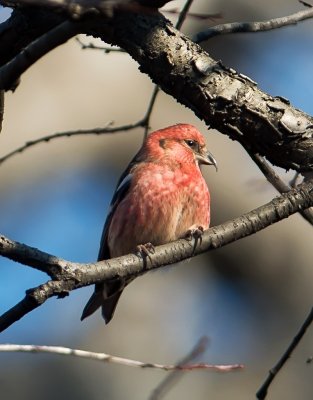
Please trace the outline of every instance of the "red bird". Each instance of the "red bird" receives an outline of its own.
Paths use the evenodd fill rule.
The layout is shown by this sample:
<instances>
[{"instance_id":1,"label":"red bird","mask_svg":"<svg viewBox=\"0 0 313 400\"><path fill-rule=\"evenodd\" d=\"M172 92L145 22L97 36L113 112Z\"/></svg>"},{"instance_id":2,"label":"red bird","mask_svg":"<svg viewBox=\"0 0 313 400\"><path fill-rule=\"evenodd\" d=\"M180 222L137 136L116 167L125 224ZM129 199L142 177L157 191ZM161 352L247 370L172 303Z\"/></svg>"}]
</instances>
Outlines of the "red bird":
<instances>
[{"instance_id":1,"label":"red bird","mask_svg":"<svg viewBox=\"0 0 313 400\"><path fill-rule=\"evenodd\" d=\"M198 230L202 231L208 228L210 223L210 196L209 191L200 169L200 164L216 165L216 161L211 154L207 152L204 137L194 126L187 124L178 124L153 132L147 137L139 151L120 178L111 203L110 211L105 223L102 236L98 260L108 259L128 254L135 251L140 245L150 243L155 246L167 243L191 235ZM103 318L107 324L112 318L119 298L124 288L132 279L126 281L118 280L96 284L95 291L84 308L81 319L88 317L101 306Z\"/></svg>"}]
</instances>

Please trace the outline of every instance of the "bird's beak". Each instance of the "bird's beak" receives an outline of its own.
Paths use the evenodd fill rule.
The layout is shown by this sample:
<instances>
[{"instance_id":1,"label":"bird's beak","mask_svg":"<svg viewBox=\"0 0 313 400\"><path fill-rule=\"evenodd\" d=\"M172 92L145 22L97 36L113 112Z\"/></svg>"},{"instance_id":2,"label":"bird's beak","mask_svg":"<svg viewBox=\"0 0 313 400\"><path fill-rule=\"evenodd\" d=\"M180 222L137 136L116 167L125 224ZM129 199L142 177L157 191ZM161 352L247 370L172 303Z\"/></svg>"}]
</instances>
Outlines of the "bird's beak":
<instances>
[{"instance_id":1,"label":"bird's beak","mask_svg":"<svg viewBox=\"0 0 313 400\"><path fill-rule=\"evenodd\" d=\"M203 151L196 154L196 158L199 164L212 165L214 165L216 169L216 171L218 170L217 165L217 163L215 159L211 153L207 151Z\"/></svg>"}]
</instances>

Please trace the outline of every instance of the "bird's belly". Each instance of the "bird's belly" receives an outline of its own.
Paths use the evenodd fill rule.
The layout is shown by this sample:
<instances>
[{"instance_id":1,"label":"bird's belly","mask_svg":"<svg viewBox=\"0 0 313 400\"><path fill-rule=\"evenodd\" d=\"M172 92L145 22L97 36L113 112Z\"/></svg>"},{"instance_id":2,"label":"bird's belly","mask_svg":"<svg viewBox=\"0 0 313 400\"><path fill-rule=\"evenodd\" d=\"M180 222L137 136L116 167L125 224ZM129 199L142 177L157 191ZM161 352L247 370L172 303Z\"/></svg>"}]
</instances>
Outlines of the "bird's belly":
<instances>
[{"instance_id":1,"label":"bird's belly","mask_svg":"<svg viewBox=\"0 0 313 400\"><path fill-rule=\"evenodd\" d=\"M108 240L111 257L115 257L134 252L139 244L151 243L155 246L173 241L183 237L191 226L202 226L205 230L209 225L209 202L208 193L205 192L205 196L198 196L199 191L192 188L186 188L190 190L174 191L169 188L161 191L154 191L150 190L140 197L145 201L138 201L138 197L132 201L126 197L119 205L117 211L112 219L109 231Z\"/></svg>"}]
</instances>

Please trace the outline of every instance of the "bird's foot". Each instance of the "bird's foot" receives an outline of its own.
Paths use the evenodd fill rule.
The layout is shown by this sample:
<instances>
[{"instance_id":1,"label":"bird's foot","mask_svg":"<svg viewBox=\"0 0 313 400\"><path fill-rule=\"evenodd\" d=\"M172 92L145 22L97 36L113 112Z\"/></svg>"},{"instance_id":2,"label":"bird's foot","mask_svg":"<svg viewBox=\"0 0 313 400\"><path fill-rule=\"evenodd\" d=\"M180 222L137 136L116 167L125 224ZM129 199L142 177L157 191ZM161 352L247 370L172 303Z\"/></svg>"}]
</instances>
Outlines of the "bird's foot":
<instances>
[{"instance_id":1,"label":"bird's foot","mask_svg":"<svg viewBox=\"0 0 313 400\"><path fill-rule=\"evenodd\" d=\"M152 261L151 254L154 254L155 252L155 248L153 244L151 243L145 243L147 244L143 244L136 246L136 254L138 254L142 257L145 262L146 258L150 258L149 259L152 265L153 262Z\"/></svg>"},{"instance_id":2,"label":"bird's foot","mask_svg":"<svg viewBox=\"0 0 313 400\"><path fill-rule=\"evenodd\" d=\"M194 255L195 250L198 244L202 245L202 238L204 231L204 230L203 226L194 226L190 228L189 228L185 235L185 239L189 241L192 241L190 240L194 239L194 244L193 251L192 255Z\"/></svg>"},{"instance_id":3,"label":"bird's foot","mask_svg":"<svg viewBox=\"0 0 313 400\"><path fill-rule=\"evenodd\" d=\"M138 245L136 248L137 252L141 254L141 255L150 256L150 254L154 254L155 252L155 248L153 244L149 242L149 243Z\"/></svg>"}]
</instances>

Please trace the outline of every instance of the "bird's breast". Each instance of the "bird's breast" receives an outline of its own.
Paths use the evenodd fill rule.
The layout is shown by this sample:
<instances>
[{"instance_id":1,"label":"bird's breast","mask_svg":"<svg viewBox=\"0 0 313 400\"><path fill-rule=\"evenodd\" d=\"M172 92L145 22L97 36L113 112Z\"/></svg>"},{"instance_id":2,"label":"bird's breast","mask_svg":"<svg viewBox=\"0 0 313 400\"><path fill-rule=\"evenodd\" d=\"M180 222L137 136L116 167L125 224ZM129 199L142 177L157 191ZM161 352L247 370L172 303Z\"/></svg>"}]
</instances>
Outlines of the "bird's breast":
<instances>
[{"instance_id":1,"label":"bird's breast","mask_svg":"<svg viewBox=\"0 0 313 400\"><path fill-rule=\"evenodd\" d=\"M210 210L209 205L209 191L199 169L192 174L182 171L165 170L156 172L152 170L135 178L127 195L120 203L116 209L109 228L108 243L112 257L118 256L129 253L135 250L137 245L150 242L154 245L160 245L175 240L184 236L190 227L201 225L206 229L209 225Z\"/></svg>"}]
</instances>

